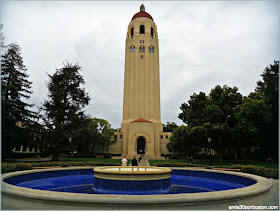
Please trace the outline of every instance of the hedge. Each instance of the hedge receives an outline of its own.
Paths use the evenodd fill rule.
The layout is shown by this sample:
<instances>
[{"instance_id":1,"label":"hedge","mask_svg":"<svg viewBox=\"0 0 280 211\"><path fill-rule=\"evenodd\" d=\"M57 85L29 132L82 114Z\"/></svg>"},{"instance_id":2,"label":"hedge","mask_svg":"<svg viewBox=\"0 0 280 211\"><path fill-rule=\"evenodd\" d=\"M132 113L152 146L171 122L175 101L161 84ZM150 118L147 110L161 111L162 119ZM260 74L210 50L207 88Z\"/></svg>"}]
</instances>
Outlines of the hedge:
<instances>
[{"instance_id":1,"label":"hedge","mask_svg":"<svg viewBox=\"0 0 280 211\"><path fill-rule=\"evenodd\" d=\"M33 165L29 163L2 163L1 166L1 172L4 173L13 172L15 171L30 170L34 167L31 166Z\"/></svg>"},{"instance_id":2,"label":"hedge","mask_svg":"<svg viewBox=\"0 0 280 211\"><path fill-rule=\"evenodd\" d=\"M246 166L242 166L241 168L241 172L246 173L254 174L257 175L265 177L270 178L278 179L279 177L279 170L274 168L267 168L258 166L248 165Z\"/></svg>"},{"instance_id":3,"label":"hedge","mask_svg":"<svg viewBox=\"0 0 280 211\"><path fill-rule=\"evenodd\" d=\"M1 166L1 172L4 173L12 172L17 171L26 170L30 170L34 168L32 167L44 167L59 166L63 167L74 166L118 166L122 165L118 162L104 163L96 161L69 161L61 162L57 161L59 162L50 162L30 163L2 163Z\"/></svg>"}]
</instances>

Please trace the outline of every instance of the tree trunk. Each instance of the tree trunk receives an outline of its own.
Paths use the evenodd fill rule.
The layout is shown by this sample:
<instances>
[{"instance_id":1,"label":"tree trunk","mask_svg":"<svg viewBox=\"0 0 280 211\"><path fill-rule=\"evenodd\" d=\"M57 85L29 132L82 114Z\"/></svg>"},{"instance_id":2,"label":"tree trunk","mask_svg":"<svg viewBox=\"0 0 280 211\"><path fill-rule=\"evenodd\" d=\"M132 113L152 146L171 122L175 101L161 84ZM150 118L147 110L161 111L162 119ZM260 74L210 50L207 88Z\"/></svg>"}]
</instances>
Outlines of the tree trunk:
<instances>
[{"instance_id":1,"label":"tree trunk","mask_svg":"<svg viewBox=\"0 0 280 211\"><path fill-rule=\"evenodd\" d=\"M53 152L53 156L51 161L58 161L59 159L58 160L59 156L59 152L55 150Z\"/></svg>"},{"instance_id":2,"label":"tree trunk","mask_svg":"<svg viewBox=\"0 0 280 211\"><path fill-rule=\"evenodd\" d=\"M238 155L237 151L234 151L234 156L236 162L238 159Z\"/></svg>"},{"instance_id":3,"label":"tree trunk","mask_svg":"<svg viewBox=\"0 0 280 211\"><path fill-rule=\"evenodd\" d=\"M221 152L218 152L218 155L221 163L223 163L223 157Z\"/></svg>"}]
</instances>

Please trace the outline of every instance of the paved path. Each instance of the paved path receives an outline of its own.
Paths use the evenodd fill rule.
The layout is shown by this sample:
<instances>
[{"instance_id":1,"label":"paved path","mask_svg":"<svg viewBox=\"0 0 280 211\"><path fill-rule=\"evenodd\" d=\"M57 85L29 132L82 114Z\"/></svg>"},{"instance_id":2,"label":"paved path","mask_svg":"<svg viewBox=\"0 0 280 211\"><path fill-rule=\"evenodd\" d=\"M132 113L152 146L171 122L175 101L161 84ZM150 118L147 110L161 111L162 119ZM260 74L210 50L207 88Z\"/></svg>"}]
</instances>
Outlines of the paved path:
<instances>
[{"instance_id":1,"label":"paved path","mask_svg":"<svg viewBox=\"0 0 280 211\"><path fill-rule=\"evenodd\" d=\"M142 160L141 158L140 164L138 161L138 165L141 166L150 166L150 165L147 159L143 158Z\"/></svg>"},{"instance_id":2,"label":"paved path","mask_svg":"<svg viewBox=\"0 0 280 211\"><path fill-rule=\"evenodd\" d=\"M137 157L138 165L139 166L150 166L150 165L147 159L143 158L140 160L140 164L138 159ZM130 163L129 165L130 167L132 163Z\"/></svg>"}]
</instances>

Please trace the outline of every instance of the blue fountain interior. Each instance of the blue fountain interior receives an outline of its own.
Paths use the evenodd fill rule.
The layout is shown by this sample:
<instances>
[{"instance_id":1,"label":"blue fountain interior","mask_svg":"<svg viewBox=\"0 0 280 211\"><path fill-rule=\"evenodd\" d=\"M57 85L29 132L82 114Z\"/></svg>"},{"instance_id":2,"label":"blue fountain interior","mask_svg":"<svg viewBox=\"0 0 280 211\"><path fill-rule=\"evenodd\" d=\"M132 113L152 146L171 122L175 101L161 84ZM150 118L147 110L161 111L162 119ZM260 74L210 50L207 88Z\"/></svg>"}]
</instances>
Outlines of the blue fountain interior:
<instances>
[{"instance_id":1,"label":"blue fountain interior","mask_svg":"<svg viewBox=\"0 0 280 211\"><path fill-rule=\"evenodd\" d=\"M37 173L32 173L11 177L4 180L6 182L10 184L22 187L34 189L53 191L92 194L122 194L137 195L160 194L171 194L188 193L205 192L226 190L240 188L252 185L256 183L254 180L244 177L226 174L199 171L179 170L172 170L170 179L145 181L129 181L107 180L102 180L94 177L94 173L92 169L80 169L78 170L71 170L49 171Z\"/></svg>"}]
</instances>

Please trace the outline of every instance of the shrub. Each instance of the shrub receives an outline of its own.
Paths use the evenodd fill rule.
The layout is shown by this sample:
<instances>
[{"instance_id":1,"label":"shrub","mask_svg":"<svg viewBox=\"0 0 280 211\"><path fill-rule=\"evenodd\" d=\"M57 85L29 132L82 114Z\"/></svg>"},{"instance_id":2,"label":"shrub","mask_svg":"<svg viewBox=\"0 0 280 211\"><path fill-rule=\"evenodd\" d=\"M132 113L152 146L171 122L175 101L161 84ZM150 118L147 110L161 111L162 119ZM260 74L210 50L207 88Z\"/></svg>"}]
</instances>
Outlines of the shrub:
<instances>
[{"instance_id":1,"label":"shrub","mask_svg":"<svg viewBox=\"0 0 280 211\"><path fill-rule=\"evenodd\" d=\"M56 162L47 162L33 163L32 166L35 167L42 167L59 166L63 167L72 166L106 166L117 166L122 165L118 162L104 163L103 162L95 161L60 161Z\"/></svg>"},{"instance_id":2,"label":"shrub","mask_svg":"<svg viewBox=\"0 0 280 211\"><path fill-rule=\"evenodd\" d=\"M32 163L32 166L35 167L42 167L57 166L61 166L61 163L63 163L58 161L56 162L44 162Z\"/></svg>"},{"instance_id":3,"label":"shrub","mask_svg":"<svg viewBox=\"0 0 280 211\"><path fill-rule=\"evenodd\" d=\"M253 174L265 177L270 178L278 179L279 178L279 174L278 169L267 168L258 166L246 165L248 166L242 166L241 171L241 172Z\"/></svg>"},{"instance_id":4,"label":"shrub","mask_svg":"<svg viewBox=\"0 0 280 211\"><path fill-rule=\"evenodd\" d=\"M32 165L29 163L2 163L1 166L1 172L4 173L13 172L15 171L30 170L32 169Z\"/></svg>"},{"instance_id":5,"label":"shrub","mask_svg":"<svg viewBox=\"0 0 280 211\"><path fill-rule=\"evenodd\" d=\"M267 169L267 177L270 178L279 179L279 170L277 169Z\"/></svg>"}]
</instances>

